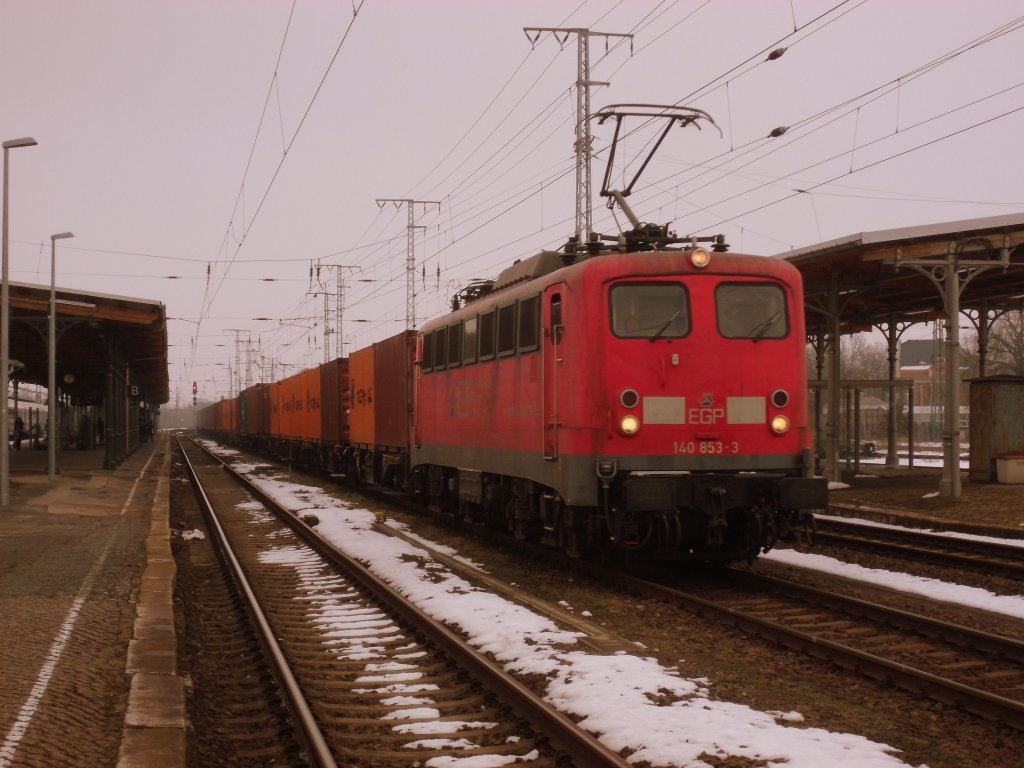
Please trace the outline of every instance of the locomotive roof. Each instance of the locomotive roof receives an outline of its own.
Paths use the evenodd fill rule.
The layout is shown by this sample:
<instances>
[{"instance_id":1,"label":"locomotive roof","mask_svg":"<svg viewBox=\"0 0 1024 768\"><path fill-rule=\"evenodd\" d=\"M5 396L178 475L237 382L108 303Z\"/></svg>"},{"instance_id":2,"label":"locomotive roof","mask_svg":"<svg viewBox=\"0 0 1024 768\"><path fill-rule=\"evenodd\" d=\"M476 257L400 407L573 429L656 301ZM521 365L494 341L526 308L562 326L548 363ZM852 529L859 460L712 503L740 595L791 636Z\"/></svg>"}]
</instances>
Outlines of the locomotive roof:
<instances>
[{"instance_id":1,"label":"locomotive roof","mask_svg":"<svg viewBox=\"0 0 1024 768\"><path fill-rule=\"evenodd\" d=\"M455 297L458 303L452 312L426 322L419 330L426 331L451 321L452 315L465 311L471 313L480 301L490 299L501 300L497 294L522 286L563 269L581 269L604 268L613 272L619 271L623 274L663 274L651 270L651 261L668 256L681 256L689 252L691 248L667 248L653 251L602 251L580 257L559 251L543 251L531 257L517 261L501 272L495 281L476 281ZM715 270L714 263L726 263L725 273L764 275L787 281L791 280L798 274L796 268L785 260L762 256L723 251L712 253L711 267L703 272L721 274L723 270Z\"/></svg>"},{"instance_id":2,"label":"locomotive roof","mask_svg":"<svg viewBox=\"0 0 1024 768\"><path fill-rule=\"evenodd\" d=\"M559 252L551 251L543 251L533 256L522 260L518 260L511 266L502 271L494 282L492 290L498 291L520 282L535 279L550 273L567 265L565 261L565 255Z\"/></svg>"},{"instance_id":3,"label":"locomotive roof","mask_svg":"<svg viewBox=\"0 0 1024 768\"><path fill-rule=\"evenodd\" d=\"M502 271L492 285L489 293L500 291L515 285L547 275L564 267L586 263L597 263L601 260L611 260L623 258L636 259L645 256L657 256L668 253L678 254L687 252L691 249L664 249L655 251L633 251L629 252L609 251L574 259L559 251L544 251L526 259L516 261L513 265ZM758 256L727 252L717 252L712 254L712 263L725 259L735 266L749 262L756 263L758 271L764 270L766 262L770 257ZM775 269L768 269L772 272L789 270L788 262L774 258L774 263L780 265Z\"/></svg>"}]
</instances>

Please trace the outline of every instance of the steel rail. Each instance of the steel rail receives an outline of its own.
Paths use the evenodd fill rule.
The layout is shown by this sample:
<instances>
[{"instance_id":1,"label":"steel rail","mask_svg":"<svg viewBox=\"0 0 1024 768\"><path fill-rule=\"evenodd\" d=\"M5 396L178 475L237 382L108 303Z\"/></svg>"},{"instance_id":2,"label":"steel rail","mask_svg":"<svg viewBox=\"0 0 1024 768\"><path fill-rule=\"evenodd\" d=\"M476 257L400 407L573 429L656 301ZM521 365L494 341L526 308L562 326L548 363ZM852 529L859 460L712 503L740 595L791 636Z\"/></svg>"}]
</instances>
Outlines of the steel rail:
<instances>
[{"instance_id":1,"label":"steel rail","mask_svg":"<svg viewBox=\"0 0 1024 768\"><path fill-rule=\"evenodd\" d=\"M938 535L921 531L892 529L838 520L817 518L816 543L877 550L905 557L909 555L921 560L973 570L983 570L987 575L996 572L1013 578L1024 579L1024 547Z\"/></svg>"},{"instance_id":2,"label":"steel rail","mask_svg":"<svg viewBox=\"0 0 1024 768\"><path fill-rule=\"evenodd\" d=\"M984 691L802 631L793 629L696 595L621 573L614 573L609 576L620 587L641 595L681 604L699 615L727 621L737 627L760 637L879 680L889 682L905 690L924 693L934 699L987 718L999 720L1024 732L1024 703ZM846 600L842 595L831 595L834 600ZM968 634L974 630L957 627ZM883 606L876 606L883 611L889 611Z\"/></svg>"},{"instance_id":3,"label":"steel rail","mask_svg":"<svg viewBox=\"0 0 1024 768\"><path fill-rule=\"evenodd\" d=\"M926 636L1011 659L1019 663L1024 663L1024 642L1010 637L990 633L849 596L841 595L808 585L760 574L754 574L734 569L731 575L801 595L816 603L858 614L873 620L886 623L893 627L915 631Z\"/></svg>"},{"instance_id":4,"label":"steel rail","mask_svg":"<svg viewBox=\"0 0 1024 768\"><path fill-rule=\"evenodd\" d=\"M370 594L450 657L484 686L510 704L558 749L565 753L578 768L629 768L629 763L568 717L551 706L482 653L470 646L460 637L440 622L426 615L361 564L336 548L320 536L316 531L215 454L211 453L201 444L194 444L220 463L226 472L320 554L360 583Z\"/></svg>"},{"instance_id":5,"label":"steel rail","mask_svg":"<svg viewBox=\"0 0 1024 768\"><path fill-rule=\"evenodd\" d=\"M300 728L301 734L316 768L337 768L337 764L332 754L282 650L239 561L232 550L229 539L218 518L194 467L178 437L178 444L204 513L217 540L218 548L245 603L258 637L265 650L288 705Z\"/></svg>"}]
</instances>

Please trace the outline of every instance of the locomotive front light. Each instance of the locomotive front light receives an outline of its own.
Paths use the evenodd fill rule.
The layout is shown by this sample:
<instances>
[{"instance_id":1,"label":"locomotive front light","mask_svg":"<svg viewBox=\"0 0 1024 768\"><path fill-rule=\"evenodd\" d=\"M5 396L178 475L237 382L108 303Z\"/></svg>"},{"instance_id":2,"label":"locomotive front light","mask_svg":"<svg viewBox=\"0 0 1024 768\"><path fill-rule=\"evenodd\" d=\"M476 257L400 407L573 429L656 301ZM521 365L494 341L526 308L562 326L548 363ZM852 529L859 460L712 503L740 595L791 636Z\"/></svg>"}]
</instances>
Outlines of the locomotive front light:
<instances>
[{"instance_id":1,"label":"locomotive front light","mask_svg":"<svg viewBox=\"0 0 1024 768\"><path fill-rule=\"evenodd\" d=\"M771 403L777 408L784 408L790 403L790 397L788 391L781 389L774 390L771 395Z\"/></svg>"},{"instance_id":2,"label":"locomotive front light","mask_svg":"<svg viewBox=\"0 0 1024 768\"><path fill-rule=\"evenodd\" d=\"M626 408L634 408L640 403L640 397L637 391L633 389L624 389L620 395L620 403Z\"/></svg>"},{"instance_id":3,"label":"locomotive front light","mask_svg":"<svg viewBox=\"0 0 1024 768\"><path fill-rule=\"evenodd\" d=\"M635 415L627 415L622 418L620 422L620 429L624 435L629 436L635 435L640 430L640 421Z\"/></svg>"},{"instance_id":4,"label":"locomotive front light","mask_svg":"<svg viewBox=\"0 0 1024 768\"><path fill-rule=\"evenodd\" d=\"M777 415L771 419L771 428L773 432L780 435L783 434L789 430L790 424L789 419L783 415Z\"/></svg>"},{"instance_id":5,"label":"locomotive front light","mask_svg":"<svg viewBox=\"0 0 1024 768\"><path fill-rule=\"evenodd\" d=\"M696 248L690 252L690 260L693 267L700 268L706 268L710 262L711 256L708 251L700 248Z\"/></svg>"}]
</instances>

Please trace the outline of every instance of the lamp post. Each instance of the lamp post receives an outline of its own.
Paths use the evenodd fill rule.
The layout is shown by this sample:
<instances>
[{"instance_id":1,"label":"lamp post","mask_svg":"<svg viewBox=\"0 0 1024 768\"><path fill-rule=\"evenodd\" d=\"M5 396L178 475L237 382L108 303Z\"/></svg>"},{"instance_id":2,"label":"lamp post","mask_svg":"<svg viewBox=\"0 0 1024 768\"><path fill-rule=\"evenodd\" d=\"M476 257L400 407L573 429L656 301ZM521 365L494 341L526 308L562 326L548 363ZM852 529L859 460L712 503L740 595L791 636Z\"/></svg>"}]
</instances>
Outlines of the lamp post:
<instances>
[{"instance_id":1,"label":"lamp post","mask_svg":"<svg viewBox=\"0 0 1024 768\"><path fill-rule=\"evenodd\" d=\"M3 188L2 199L3 211L2 234L2 289L0 289L0 374L3 380L3 393L0 397L0 427L3 433L0 442L0 506L8 506L10 502L9 462L10 456L8 415L9 409L8 401L10 340L9 336L10 322L8 241L9 232L8 201L8 154L10 149L37 145L37 141L30 137L3 141Z\"/></svg>"},{"instance_id":2,"label":"lamp post","mask_svg":"<svg viewBox=\"0 0 1024 768\"><path fill-rule=\"evenodd\" d=\"M48 479L52 481L56 475L57 441L58 437L57 428L56 385L56 305L55 282L55 246L56 240L74 237L70 231L51 235L51 274L48 335Z\"/></svg>"}]
</instances>

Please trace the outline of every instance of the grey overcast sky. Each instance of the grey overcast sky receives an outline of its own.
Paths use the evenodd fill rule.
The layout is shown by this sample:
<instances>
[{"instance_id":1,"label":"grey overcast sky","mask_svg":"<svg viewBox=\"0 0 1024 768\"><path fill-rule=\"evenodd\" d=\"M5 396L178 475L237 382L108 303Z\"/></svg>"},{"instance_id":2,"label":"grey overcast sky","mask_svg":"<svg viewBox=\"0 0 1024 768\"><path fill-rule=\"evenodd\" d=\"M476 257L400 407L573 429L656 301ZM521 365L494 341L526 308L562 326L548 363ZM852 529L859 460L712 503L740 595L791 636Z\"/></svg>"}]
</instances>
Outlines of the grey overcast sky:
<instances>
[{"instance_id":1,"label":"grey overcast sky","mask_svg":"<svg viewBox=\"0 0 1024 768\"><path fill-rule=\"evenodd\" d=\"M242 356L242 385L324 361L324 291L334 325L338 273L344 278L344 354L405 328L407 213L375 198L412 198L440 203L415 206L416 321L443 313L451 295L469 279L491 277L512 261L561 244L573 232L576 38L527 40L523 27L573 27L634 37L590 37L593 88L592 111L612 103L684 104L707 110L722 130L673 129L630 199L641 220L671 224L679 234L724 234L734 250L770 255L856 232L1023 211L1024 8L1018 0L523 0L296 0L0 0L0 139L34 136L39 146L10 150L10 268L13 281L49 284L50 234L71 230L76 238L58 242L57 286L162 301L169 317L171 404L185 403L194 379L207 399L228 394L238 338L253 349L251 368ZM612 130L594 124L594 229L614 233L616 224L597 194ZM620 184L651 135L639 130L619 150L614 177ZM779 139L768 136L778 125L790 128ZM783 47L785 55L766 62L768 52Z\"/></svg>"}]
</instances>

